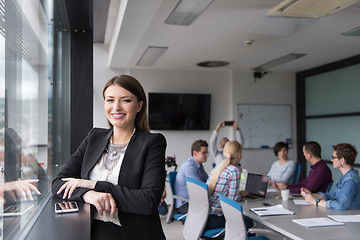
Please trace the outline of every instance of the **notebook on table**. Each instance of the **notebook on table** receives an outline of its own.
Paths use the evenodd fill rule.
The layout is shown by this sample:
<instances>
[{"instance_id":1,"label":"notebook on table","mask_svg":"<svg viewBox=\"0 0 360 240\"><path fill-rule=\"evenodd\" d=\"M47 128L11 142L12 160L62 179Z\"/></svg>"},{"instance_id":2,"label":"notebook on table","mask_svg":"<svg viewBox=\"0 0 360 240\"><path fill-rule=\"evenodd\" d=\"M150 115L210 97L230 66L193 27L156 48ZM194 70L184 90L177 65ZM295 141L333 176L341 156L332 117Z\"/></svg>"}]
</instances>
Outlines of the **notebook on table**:
<instances>
[{"instance_id":1,"label":"notebook on table","mask_svg":"<svg viewBox=\"0 0 360 240\"><path fill-rule=\"evenodd\" d=\"M247 175L247 179L245 189L249 194L249 196L241 198L245 201L254 200L258 200L265 199L266 197L267 190L269 178L267 175L265 175L254 173L248 173Z\"/></svg>"}]
</instances>

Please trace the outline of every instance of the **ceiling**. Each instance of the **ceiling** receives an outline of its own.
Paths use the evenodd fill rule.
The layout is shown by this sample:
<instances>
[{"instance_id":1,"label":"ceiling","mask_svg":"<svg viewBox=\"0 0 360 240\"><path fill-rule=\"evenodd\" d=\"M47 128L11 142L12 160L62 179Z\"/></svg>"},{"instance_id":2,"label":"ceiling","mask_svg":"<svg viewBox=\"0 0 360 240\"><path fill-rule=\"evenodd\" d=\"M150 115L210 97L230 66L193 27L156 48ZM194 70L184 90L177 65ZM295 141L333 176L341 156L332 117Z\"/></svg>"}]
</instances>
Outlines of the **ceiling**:
<instances>
[{"instance_id":1,"label":"ceiling","mask_svg":"<svg viewBox=\"0 0 360 240\"><path fill-rule=\"evenodd\" d=\"M165 21L180 0L153 0L149 1L137 0L94 0L94 36L95 42L109 44L109 68L139 68L136 64L148 46L169 47L153 66L141 68L169 70L177 69L184 70L200 70L249 71L262 64L291 53L308 54L303 57L269 69L269 71L287 71L298 72L360 54L360 36L345 36L341 33L360 27L360 2L332 15L318 19L308 19L273 17L268 17L267 13L284 0L216 0L189 26L168 25ZM231 63L227 66L214 68L197 67L197 63L210 60L225 61ZM248 40L252 40L253 44L245 44Z\"/></svg>"}]
</instances>

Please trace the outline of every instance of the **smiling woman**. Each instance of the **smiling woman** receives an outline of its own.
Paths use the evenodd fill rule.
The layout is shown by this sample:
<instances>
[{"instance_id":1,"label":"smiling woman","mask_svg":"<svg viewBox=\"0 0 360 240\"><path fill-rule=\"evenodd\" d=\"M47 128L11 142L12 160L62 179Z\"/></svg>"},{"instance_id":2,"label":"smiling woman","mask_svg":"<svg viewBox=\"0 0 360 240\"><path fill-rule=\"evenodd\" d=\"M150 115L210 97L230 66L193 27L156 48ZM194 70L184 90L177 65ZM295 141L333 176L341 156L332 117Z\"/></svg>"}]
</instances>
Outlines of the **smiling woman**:
<instances>
[{"instance_id":1,"label":"smiling woman","mask_svg":"<svg viewBox=\"0 0 360 240\"><path fill-rule=\"evenodd\" d=\"M95 128L91 130L75 152L53 181L52 189L55 196L78 201L83 201L94 206L96 210L91 228L91 239L97 239L119 239L141 239L146 235L153 239L165 239L157 209L163 192L165 180L165 157L166 141L163 135L150 133L146 115L146 95L140 83L133 77L126 75L121 75L110 79L105 85L103 92L105 112L110 128L106 129Z\"/></svg>"}]
</instances>

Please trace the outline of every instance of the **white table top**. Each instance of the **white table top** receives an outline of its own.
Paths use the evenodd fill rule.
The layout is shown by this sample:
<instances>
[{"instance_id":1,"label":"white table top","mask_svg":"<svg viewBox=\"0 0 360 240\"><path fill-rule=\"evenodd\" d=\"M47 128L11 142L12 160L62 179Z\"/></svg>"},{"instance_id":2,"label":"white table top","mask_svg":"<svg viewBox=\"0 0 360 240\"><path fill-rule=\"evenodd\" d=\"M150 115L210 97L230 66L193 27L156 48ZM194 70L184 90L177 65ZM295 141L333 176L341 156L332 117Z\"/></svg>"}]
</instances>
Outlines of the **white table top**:
<instances>
[{"instance_id":1,"label":"white table top","mask_svg":"<svg viewBox=\"0 0 360 240\"><path fill-rule=\"evenodd\" d=\"M268 197L264 200L256 201L241 202L244 215L291 239L307 239L305 240L314 239L360 239L360 223L347 223L343 226L307 228L293 222L292 219L310 218L321 217L325 217L328 215L353 215L360 214L360 210L350 210L342 211L330 209L322 207L317 207L313 205L295 205L293 200L283 201L274 197L274 193L268 193ZM293 215L265 216L261 217L250 211L250 208L260 207L264 207L263 203L268 203L273 206L281 203L286 208L296 213Z\"/></svg>"}]
</instances>

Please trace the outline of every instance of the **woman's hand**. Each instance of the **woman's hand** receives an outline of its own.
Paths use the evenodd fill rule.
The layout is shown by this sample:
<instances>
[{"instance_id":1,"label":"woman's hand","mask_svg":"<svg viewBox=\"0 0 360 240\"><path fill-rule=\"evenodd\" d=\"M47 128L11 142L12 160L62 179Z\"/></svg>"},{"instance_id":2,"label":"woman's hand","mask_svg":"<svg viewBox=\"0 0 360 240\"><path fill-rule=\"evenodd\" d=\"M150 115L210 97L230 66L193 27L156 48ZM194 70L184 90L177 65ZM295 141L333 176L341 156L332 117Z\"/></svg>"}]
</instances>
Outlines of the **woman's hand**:
<instances>
[{"instance_id":1,"label":"woman's hand","mask_svg":"<svg viewBox=\"0 0 360 240\"><path fill-rule=\"evenodd\" d=\"M69 199L72 195L73 191L77 188L85 188L94 189L95 185L96 185L96 181L93 181L84 179L66 178L61 179L66 182L60 187L60 188L57 193L58 194L59 194L63 191L64 191L63 198L64 200L67 196Z\"/></svg>"},{"instance_id":2,"label":"woman's hand","mask_svg":"<svg viewBox=\"0 0 360 240\"><path fill-rule=\"evenodd\" d=\"M302 193L302 195L306 201L310 203L315 205L316 203L316 198L312 195L314 194L308 193Z\"/></svg>"},{"instance_id":3,"label":"woman's hand","mask_svg":"<svg viewBox=\"0 0 360 240\"><path fill-rule=\"evenodd\" d=\"M309 190L305 188L301 188L301 195L305 196L303 195L307 194L312 194Z\"/></svg>"},{"instance_id":4,"label":"woman's hand","mask_svg":"<svg viewBox=\"0 0 360 240\"><path fill-rule=\"evenodd\" d=\"M37 195L41 195L40 191L38 190L34 184L38 182L40 180L38 179L29 179L27 180L20 180L12 182L7 182L2 185L1 185L0 189L2 193L5 192L9 192L13 199L14 201L18 198L25 201L29 200L33 200L32 192Z\"/></svg>"},{"instance_id":5,"label":"woman's hand","mask_svg":"<svg viewBox=\"0 0 360 240\"><path fill-rule=\"evenodd\" d=\"M87 192L82 196L85 202L94 205L101 216L103 213L103 211L110 211L110 215L111 217L115 214L116 210L116 203L114 199L110 193L108 193L98 192L91 190Z\"/></svg>"},{"instance_id":6,"label":"woman's hand","mask_svg":"<svg viewBox=\"0 0 360 240\"><path fill-rule=\"evenodd\" d=\"M219 129L224 127L224 122L226 121L220 121L216 127L215 130L218 131L219 131Z\"/></svg>"}]
</instances>

